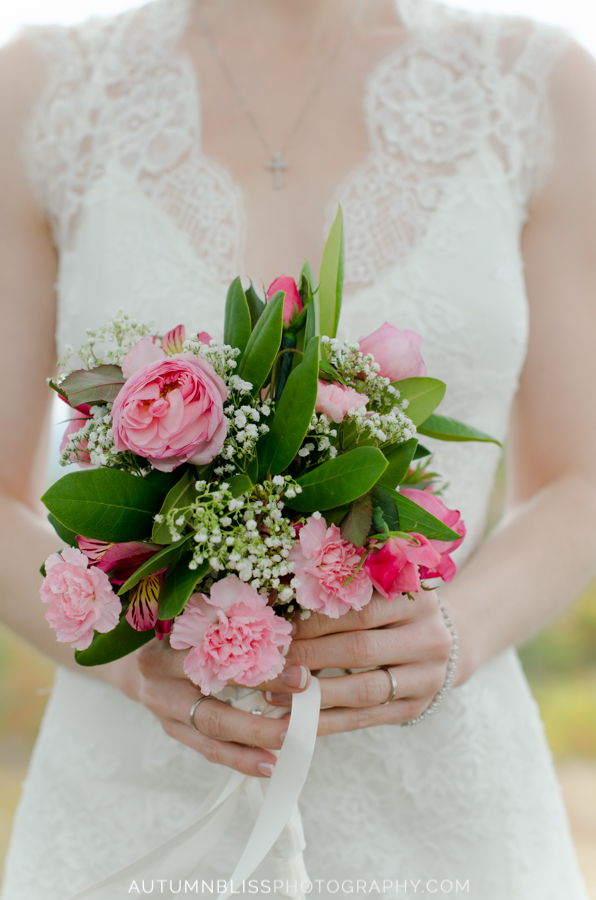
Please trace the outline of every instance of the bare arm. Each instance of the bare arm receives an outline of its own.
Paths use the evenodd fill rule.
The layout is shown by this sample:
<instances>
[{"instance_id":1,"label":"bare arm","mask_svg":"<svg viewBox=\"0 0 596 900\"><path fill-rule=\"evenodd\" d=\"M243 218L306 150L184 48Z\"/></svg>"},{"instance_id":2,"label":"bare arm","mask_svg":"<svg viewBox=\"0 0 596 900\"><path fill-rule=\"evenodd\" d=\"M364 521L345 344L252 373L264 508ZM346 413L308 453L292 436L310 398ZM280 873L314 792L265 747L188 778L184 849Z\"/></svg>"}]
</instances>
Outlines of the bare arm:
<instances>
[{"instance_id":1,"label":"bare arm","mask_svg":"<svg viewBox=\"0 0 596 900\"><path fill-rule=\"evenodd\" d=\"M30 190L21 161L22 134L26 119L43 85L45 75L42 64L27 40L19 40L0 51L0 302L1 306L0 401L0 616L3 622L56 662L75 668L72 648L57 642L44 617L45 609L39 598L40 565L50 553L60 548L61 543L45 519L39 499L44 487L51 394L44 381L55 367L54 335L56 314L55 283L57 271L57 258L49 227ZM125 676L121 684L130 693L134 679L134 661L94 670L88 674L117 683L120 675Z\"/></svg>"}]
</instances>

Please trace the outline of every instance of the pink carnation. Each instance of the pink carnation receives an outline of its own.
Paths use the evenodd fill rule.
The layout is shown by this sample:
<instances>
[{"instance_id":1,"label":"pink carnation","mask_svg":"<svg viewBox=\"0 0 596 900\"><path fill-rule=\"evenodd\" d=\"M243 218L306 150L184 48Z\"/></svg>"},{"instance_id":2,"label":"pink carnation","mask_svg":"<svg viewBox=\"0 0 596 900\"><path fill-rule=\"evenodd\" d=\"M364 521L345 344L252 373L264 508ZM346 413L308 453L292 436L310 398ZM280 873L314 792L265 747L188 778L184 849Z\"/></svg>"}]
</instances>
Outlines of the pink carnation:
<instances>
[{"instance_id":1,"label":"pink carnation","mask_svg":"<svg viewBox=\"0 0 596 900\"><path fill-rule=\"evenodd\" d=\"M440 555L430 544L426 537L413 532L410 539L391 537L382 545L381 549L369 555L364 566L375 588L388 600L393 600L402 593L417 592L420 587L419 567L432 567L437 565L440 560Z\"/></svg>"},{"instance_id":2,"label":"pink carnation","mask_svg":"<svg viewBox=\"0 0 596 900\"><path fill-rule=\"evenodd\" d=\"M457 569L456 565L451 558L451 554L463 541L466 534L465 524L458 510L452 510L446 507L440 498L427 491L423 491L415 489L400 489L400 493L426 510L462 537L458 540L452 541L446 541L430 540L430 545L440 554L440 561L434 566L421 569L421 578L434 578L439 577L448 582L452 580L456 573Z\"/></svg>"},{"instance_id":3,"label":"pink carnation","mask_svg":"<svg viewBox=\"0 0 596 900\"><path fill-rule=\"evenodd\" d=\"M79 550L69 547L58 553L51 554L45 562L46 575L40 589L41 600L50 607L45 618L56 632L58 642L70 642L72 647L79 650L85 650L92 642L94 630L103 633L111 631L118 623L122 607L120 601L112 589L107 575L95 566L90 567L88 557Z\"/></svg>"},{"instance_id":4,"label":"pink carnation","mask_svg":"<svg viewBox=\"0 0 596 900\"><path fill-rule=\"evenodd\" d=\"M390 323L386 322L375 331L359 340L360 351L364 354L372 354L380 367L380 374L384 377L388 377L392 382L414 377L425 376L427 372L426 366L420 351L422 337L417 333L410 330L401 330Z\"/></svg>"},{"instance_id":5,"label":"pink carnation","mask_svg":"<svg viewBox=\"0 0 596 900\"><path fill-rule=\"evenodd\" d=\"M156 346L149 338L144 338L130 350L123 363L123 372L134 371L115 399L112 410L115 447L120 451L129 450L145 458L157 469L168 472L185 462L201 465L209 463L221 451L227 432L227 424L223 412L223 402L227 396L227 390L223 381L207 361L191 353L176 354L166 358L163 348Z\"/></svg>"},{"instance_id":6,"label":"pink carnation","mask_svg":"<svg viewBox=\"0 0 596 900\"><path fill-rule=\"evenodd\" d=\"M274 677L282 671L285 660L279 648L291 643L291 624L276 615L263 596L235 576L228 576L212 585L210 596L195 594L190 598L183 613L175 620L170 637L170 644L175 649L190 649L184 663L184 671L204 694L217 693L231 680L243 685L253 687Z\"/></svg>"},{"instance_id":7,"label":"pink carnation","mask_svg":"<svg viewBox=\"0 0 596 900\"><path fill-rule=\"evenodd\" d=\"M351 543L342 538L339 528L335 525L327 527L324 518L310 517L300 531L299 539L291 550L288 559L300 584L296 589L297 602L305 609L320 611L332 618L337 618L352 609L360 610L371 600L373 584L363 567L355 574L363 553ZM347 578L353 579L346 585Z\"/></svg>"},{"instance_id":8,"label":"pink carnation","mask_svg":"<svg viewBox=\"0 0 596 900\"><path fill-rule=\"evenodd\" d=\"M319 380L315 410L326 415L336 423L341 423L349 410L363 408L368 402L367 396L353 389L337 383L329 383Z\"/></svg>"},{"instance_id":9,"label":"pink carnation","mask_svg":"<svg viewBox=\"0 0 596 900\"><path fill-rule=\"evenodd\" d=\"M282 275L274 280L269 287L267 291L267 300L270 301L274 294L279 291L285 291L285 296L283 306L283 321L286 326L290 324L291 320L301 312L303 307L295 280L291 277Z\"/></svg>"}]
</instances>

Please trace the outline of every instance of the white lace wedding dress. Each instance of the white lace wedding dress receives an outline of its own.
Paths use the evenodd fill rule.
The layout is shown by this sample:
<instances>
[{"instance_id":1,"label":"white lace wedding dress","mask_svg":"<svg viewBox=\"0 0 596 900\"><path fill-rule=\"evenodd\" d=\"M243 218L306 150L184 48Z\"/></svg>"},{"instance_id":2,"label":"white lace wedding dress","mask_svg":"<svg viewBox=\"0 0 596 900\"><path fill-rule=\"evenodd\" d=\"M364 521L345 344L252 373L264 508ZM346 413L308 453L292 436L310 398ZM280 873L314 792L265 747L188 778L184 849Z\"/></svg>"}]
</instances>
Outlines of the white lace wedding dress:
<instances>
[{"instance_id":1,"label":"white lace wedding dress","mask_svg":"<svg viewBox=\"0 0 596 900\"><path fill-rule=\"evenodd\" d=\"M427 0L398 4L409 33L407 42L379 62L369 80L364 103L370 143L368 156L331 197L329 214L342 202L346 223L346 296L341 328L348 335L366 334L386 320L421 332L429 371L450 385L443 410L504 439L509 409L526 352L529 321L519 237L530 198L548 165L550 141L548 90L550 72L569 42L559 31L521 21L455 12ZM242 194L227 172L202 153L197 88L191 63L177 48L188 15L188 0L159 0L125 15L68 29L50 27L33 33L48 63L49 83L30 124L25 149L31 180L51 221L60 253L58 347L81 342L87 327L101 324L122 307L142 319L155 318L163 330L180 321L221 336L226 285L243 267L245 224ZM484 666L468 683L452 691L436 715L411 729L386 726L320 739L301 803L307 840L306 861L311 879L394 881L388 899L424 890L440 898L455 894L457 880L470 900L586 900L542 724L514 650L508 650ZM63 900L148 851L192 822L201 797L227 773L165 735L148 710L82 674L59 670L19 806L6 868L2 900ZM462 511L469 530L460 561L480 542L499 453L493 445L438 445L435 462L449 481L447 500ZM204 876L229 877L252 820L243 810ZM322 895L346 896L350 887L322 884Z\"/></svg>"}]
</instances>

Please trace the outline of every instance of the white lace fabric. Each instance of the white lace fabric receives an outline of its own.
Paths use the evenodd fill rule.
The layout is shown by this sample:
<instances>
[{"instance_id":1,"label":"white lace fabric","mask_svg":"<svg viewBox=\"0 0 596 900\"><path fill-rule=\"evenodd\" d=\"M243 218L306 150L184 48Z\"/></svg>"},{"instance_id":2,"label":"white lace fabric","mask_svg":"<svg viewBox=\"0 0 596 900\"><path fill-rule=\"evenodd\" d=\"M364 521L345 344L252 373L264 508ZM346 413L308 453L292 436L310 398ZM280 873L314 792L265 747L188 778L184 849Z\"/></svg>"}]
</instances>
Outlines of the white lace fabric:
<instances>
[{"instance_id":1,"label":"white lace fabric","mask_svg":"<svg viewBox=\"0 0 596 900\"><path fill-rule=\"evenodd\" d=\"M369 79L364 102L370 152L330 198L330 216L341 200L346 224L346 292L341 332L356 338L387 321L421 332L429 372L449 384L443 410L503 439L527 344L528 315L519 238L531 197L547 171L552 144L548 95L549 73L569 42L559 31L518 20L461 13L426 0L400 0L399 12L410 33L407 42L379 61ZM179 321L221 337L226 283L242 271L246 230L243 195L227 171L202 153L198 88L190 60L177 49L187 23L189 0L159 0L124 15L71 28L42 28L34 35L48 63L48 84L29 125L25 147L29 177L51 222L60 257L58 342L60 351L122 308L165 329ZM302 803L307 842L306 861L312 879L397 879L403 888L385 892L386 898L401 897L405 880L468 881L471 900L586 900L540 719L513 650L493 660L449 696L436 715L412 729L385 727L320 739ZM143 708L86 676L61 671L47 711L19 809L6 868L2 900L60 900L148 851L191 822L201 797L223 773L163 733L157 721ZM460 563L480 541L499 453L494 445L438 444L435 463L449 483L445 501L461 510L469 528ZM229 876L251 819L244 810L204 877Z\"/></svg>"}]
</instances>

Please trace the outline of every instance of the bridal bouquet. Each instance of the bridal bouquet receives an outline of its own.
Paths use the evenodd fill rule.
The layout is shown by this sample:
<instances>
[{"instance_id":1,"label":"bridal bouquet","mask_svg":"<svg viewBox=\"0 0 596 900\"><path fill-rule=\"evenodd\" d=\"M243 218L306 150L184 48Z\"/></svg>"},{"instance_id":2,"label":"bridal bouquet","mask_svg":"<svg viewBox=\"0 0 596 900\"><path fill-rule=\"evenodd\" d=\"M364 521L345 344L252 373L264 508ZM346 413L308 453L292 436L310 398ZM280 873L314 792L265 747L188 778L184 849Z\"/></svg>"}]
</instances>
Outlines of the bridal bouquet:
<instances>
[{"instance_id":1,"label":"bridal bouquet","mask_svg":"<svg viewBox=\"0 0 596 900\"><path fill-rule=\"evenodd\" d=\"M122 314L100 330L88 332L88 342L62 360L59 380L49 384L73 410L61 447L61 463L78 462L84 469L64 475L43 496L53 526L68 547L45 560L41 596L59 641L72 643L78 663L92 666L112 661L167 633L173 648L188 649L184 670L203 693L216 693L231 680L250 687L272 678L284 668L283 651L291 641L291 619L317 611L334 618L366 606L376 588L389 602L401 594L414 595L428 579L452 580L456 568L450 556L466 535L459 513L444 506L420 436L449 440L493 440L486 434L433 412L445 394L445 383L427 376L418 334L386 324L357 342L336 340L342 297L343 236L340 210L325 248L318 287L307 263L298 282L284 276L272 283L264 300L237 278L228 289L222 345L203 332L188 334L182 324L162 336Z\"/></svg>"}]
</instances>

